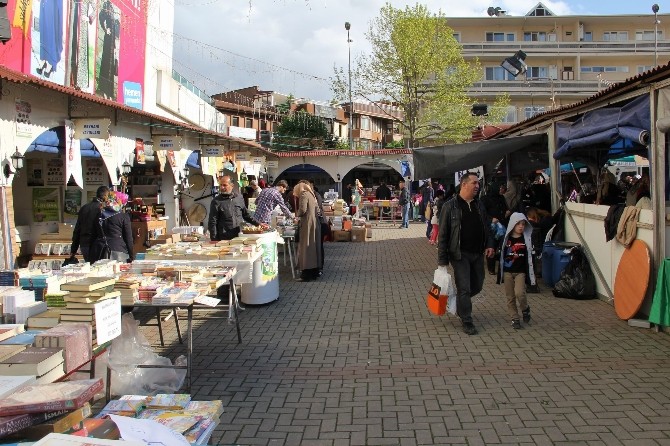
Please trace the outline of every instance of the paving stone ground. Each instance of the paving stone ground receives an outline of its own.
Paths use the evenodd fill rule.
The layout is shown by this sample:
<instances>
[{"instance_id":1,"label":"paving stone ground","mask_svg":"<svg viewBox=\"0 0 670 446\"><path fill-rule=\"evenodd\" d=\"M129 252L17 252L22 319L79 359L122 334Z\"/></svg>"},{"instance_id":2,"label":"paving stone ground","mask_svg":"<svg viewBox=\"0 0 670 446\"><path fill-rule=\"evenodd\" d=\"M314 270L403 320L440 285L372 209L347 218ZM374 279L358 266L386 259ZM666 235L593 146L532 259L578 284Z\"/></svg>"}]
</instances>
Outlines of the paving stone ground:
<instances>
[{"instance_id":1,"label":"paving stone ground","mask_svg":"<svg viewBox=\"0 0 670 446\"><path fill-rule=\"evenodd\" d=\"M293 282L288 268L280 265L280 299L264 306L249 306L240 314L243 343L238 345L233 326L224 319L205 318L194 323L193 399L222 399L226 410L210 444L224 445L500 445L670 445L670 335L647 329L633 328L617 318L613 306L601 300L579 301L554 298L541 281L541 294L529 294L533 320L521 330L513 330L506 316L504 290L488 274L483 292L474 299L474 319L480 334L467 337L455 316L435 317L428 313L424 299L436 265L436 249L426 242L423 224L413 223L409 229L377 228L367 243L327 243L324 276L314 283ZM184 352L184 347L174 342L155 351L172 358ZM155 347L159 345L156 327L141 328ZM173 323L166 323L166 340L177 340Z\"/></svg>"}]
</instances>

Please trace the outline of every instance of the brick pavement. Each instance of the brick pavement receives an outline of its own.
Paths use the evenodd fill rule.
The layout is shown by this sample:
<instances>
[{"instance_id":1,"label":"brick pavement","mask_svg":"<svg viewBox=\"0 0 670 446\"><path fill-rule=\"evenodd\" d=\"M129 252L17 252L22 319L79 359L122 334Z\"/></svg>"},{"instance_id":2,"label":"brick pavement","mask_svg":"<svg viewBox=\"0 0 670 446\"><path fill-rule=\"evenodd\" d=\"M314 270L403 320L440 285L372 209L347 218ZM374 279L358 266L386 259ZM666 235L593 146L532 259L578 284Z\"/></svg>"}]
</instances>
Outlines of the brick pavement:
<instances>
[{"instance_id":1,"label":"brick pavement","mask_svg":"<svg viewBox=\"0 0 670 446\"><path fill-rule=\"evenodd\" d=\"M533 320L521 330L515 332L507 321L503 289L487 274L484 290L474 301L474 320L481 334L471 337L462 333L456 317L433 317L425 308L424 298L436 264L436 251L423 237L425 226L415 223L408 229L374 229L374 239L365 243L326 243L326 268L321 280L303 284L292 281L288 268L281 267L280 299L271 304L246 308L240 317L244 343L237 345L233 327L224 319L208 319L195 321L194 399L222 399L226 410L210 444L271 445L453 445L515 444L670 445L670 335L629 326L616 318L613 307L606 302L555 299L544 286L542 294L529 294ZM172 358L183 351L183 346L174 344L158 351ZM154 345L158 345L155 327L142 328ZM166 324L166 339L177 339L173 324Z\"/></svg>"}]
</instances>

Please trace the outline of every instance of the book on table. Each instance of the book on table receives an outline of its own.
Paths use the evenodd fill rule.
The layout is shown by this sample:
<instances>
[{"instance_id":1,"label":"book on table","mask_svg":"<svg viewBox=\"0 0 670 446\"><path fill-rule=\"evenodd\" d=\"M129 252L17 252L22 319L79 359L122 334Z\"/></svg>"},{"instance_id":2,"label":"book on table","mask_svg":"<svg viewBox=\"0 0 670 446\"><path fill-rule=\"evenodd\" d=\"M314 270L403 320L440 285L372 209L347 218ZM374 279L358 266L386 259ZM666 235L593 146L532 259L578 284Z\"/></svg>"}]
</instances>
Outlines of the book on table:
<instances>
[{"instance_id":1,"label":"book on table","mask_svg":"<svg viewBox=\"0 0 670 446\"><path fill-rule=\"evenodd\" d=\"M37 384L45 384L52 383L64 376L66 372L65 368L64 363L60 363L55 367L51 370L47 372L42 375L38 376L36 380Z\"/></svg>"},{"instance_id":2,"label":"book on table","mask_svg":"<svg viewBox=\"0 0 670 446\"><path fill-rule=\"evenodd\" d=\"M32 384L36 382L36 375L22 375L12 376L0 375L0 399L12 394L22 388L28 385Z\"/></svg>"},{"instance_id":3,"label":"book on table","mask_svg":"<svg viewBox=\"0 0 670 446\"><path fill-rule=\"evenodd\" d=\"M62 308L51 308L46 311L29 317L28 317L26 326L27 325L29 329L34 328L40 329L49 328L55 327L60 321L60 316Z\"/></svg>"},{"instance_id":4,"label":"book on table","mask_svg":"<svg viewBox=\"0 0 670 446\"><path fill-rule=\"evenodd\" d=\"M100 277L91 276L62 284L60 288L64 291L87 291L89 292L101 289L109 286L113 286L116 280L114 277Z\"/></svg>"},{"instance_id":5,"label":"book on table","mask_svg":"<svg viewBox=\"0 0 670 446\"><path fill-rule=\"evenodd\" d=\"M50 433L39 441L33 444L33 446L113 446L146 446L145 442L115 440L76 436L56 433Z\"/></svg>"},{"instance_id":6,"label":"book on table","mask_svg":"<svg viewBox=\"0 0 670 446\"><path fill-rule=\"evenodd\" d=\"M115 286L108 286L106 287L91 291L69 291L64 297L64 299L69 297L70 298L98 298L103 297L109 294L115 293Z\"/></svg>"},{"instance_id":7,"label":"book on table","mask_svg":"<svg viewBox=\"0 0 670 446\"><path fill-rule=\"evenodd\" d=\"M25 349L28 346L24 344L8 345L0 345L0 361L5 359L16 354Z\"/></svg>"},{"instance_id":8,"label":"book on table","mask_svg":"<svg viewBox=\"0 0 670 446\"><path fill-rule=\"evenodd\" d=\"M44 330L33 330L31 329L18 334L2 341L0 341L0 345L27 345L29 346L34 344L34 337Z\"/></svg>"},{"instance_id":9,"label":"book on table","mask_svg":"<svg viewBox=\"0 0 670 446\"><path fill-rule=\"evenodd\" d=\"M31 427L58 417L68 413L70 411L60 409L62 410L56 410L44 412L15 414L16 415L2 416L0 418L0 438L3 438L27 428Z\"/></svg>"},{"instance_id":10,"label":"book on table","mask_svg":"<svg viewBox=\"0 0 670 446\"><path fill-rule=\"evenodd\" d=\"M73 410L82 406L94 397L96 393L102 390L103 386L102 379L84 379L86 380L69 381L46 384L27 385L8 397L0 400L0 416L60 410Z\"/></svg>"},{"instance_id":11,"label":"book on table","mask_svg":"<svg viewBox=\"0 0 670 446\"><path fill-rule=\"evenodd\" d=\"M109 418L85 418L78 423L72 426L63 433L75 436L84 437L91 437L105 439L120 439L120 433L115 423Z\"/></svg>"},{"instance_id":12,"label":"book on table","mask_svg":"<svg viewBox=\"0 0 670 446\"><path fill-rule=\"evenodd\" d=\"M76 425L85 419L91 417L92 413L91 405L88 402L81 407L65 414L49 420L19 431L12 437L30 440L38 440L50 433L62 433Z\"/></svg>"},{"instance_id":13,"label":"book on table","mask_svg":"<svg viewBox=\"0 0 670 446\"><path fill-rule=\"evenodd\" d=\"M0 362L0 374L13 376L20 375L32 375L41 376L52 370L64 361L63 350L56 348L27 347L23 350L1 361Z\"/></svg>"},{"instance_id":14,"label":"book on table","mask_svg":"<svg viewBox=\"0 0 670 446\"><path fill-rule=\"evenodd\" d=\"M6 327L4 328L0 327L0 341L2 341L12 337L15 336L20 333L17 326L13 326L15 327Z\"/></svg>"},{"instance_id":15,"label":"book on table","mask_svg":"<svg viewBox=\"0 0 670 446\"><path fill-rule=\"evenodd\" d=\"M185 408L191 400L191 395L187 394L157 394L147 400L147 409L162 409L181 410Z\"/></svg>"}]
</instances>

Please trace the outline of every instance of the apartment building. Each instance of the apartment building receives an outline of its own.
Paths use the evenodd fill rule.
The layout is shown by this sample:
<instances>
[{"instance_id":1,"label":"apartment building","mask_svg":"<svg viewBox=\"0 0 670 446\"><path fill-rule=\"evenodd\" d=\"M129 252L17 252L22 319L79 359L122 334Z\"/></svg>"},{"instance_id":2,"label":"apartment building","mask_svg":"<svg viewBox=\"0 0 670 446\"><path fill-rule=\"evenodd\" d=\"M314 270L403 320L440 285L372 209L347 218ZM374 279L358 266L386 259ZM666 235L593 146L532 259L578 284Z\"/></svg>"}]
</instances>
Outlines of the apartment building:
<instances>
[{"instance_id":1,"label":"apartment building","mask_svg":"<svg viewBox=\"0 0 670 446\"><path fill-rule=\"evenodd\" d=\"M492 104L496 95L504 91L510 95L511 103L504 122L512 123L521 121L548 110L580 101L615 83L657 66L666 64L670 58L670 41L668 37L669 15L654 15L650 2L649 14L582 16L557 16L541 2L523 16L510 16L499 8L489 8L489 17L448 18L448 23L461 45L466 60L479 60L483 70L481 81L474 84L469 94L476 102ZM514 77L500 65L506 58L525 55L526 72Z\"/></svg>"},{"instance_id":2,"label":"apartment building","mask_svg":"<svg viewBox=\"0 0 670 446\"><path fill-rule=\"evenodd\" d=\"M353 148L359 150L367 150L382 149L393 143L402 143L403 139L400 127L400 123L404 118L404 113L400 107L394 105L381 102L363 102L359 101L352 104L347 102L341 104L345 111L346 116L350 119L352 127Z\"/></svg>"}]
</instances>

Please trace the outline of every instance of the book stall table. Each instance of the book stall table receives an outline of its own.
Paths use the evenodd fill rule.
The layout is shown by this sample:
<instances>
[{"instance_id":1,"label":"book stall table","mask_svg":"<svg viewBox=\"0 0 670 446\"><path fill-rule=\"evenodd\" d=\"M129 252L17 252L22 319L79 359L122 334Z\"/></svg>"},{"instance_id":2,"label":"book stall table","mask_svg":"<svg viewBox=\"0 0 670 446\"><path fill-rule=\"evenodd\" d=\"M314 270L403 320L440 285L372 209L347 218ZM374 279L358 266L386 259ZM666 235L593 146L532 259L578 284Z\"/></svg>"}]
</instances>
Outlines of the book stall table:
<instances>
[{"instance_id":1,"label":"book stall table","mask_svg":"<svg viewBox=\"0 0 670 446\"><path fill-rule=\"evenodd\" d=\"M369 222L373 222L377 225L385 223L389 223L395 226L397 222L397 218L400 208L397 200L374 200L361 203L362 211L362 216L365 216ZM378 219L374 220L372 218L376 214Z\"/></svg>"}]
</instances>

